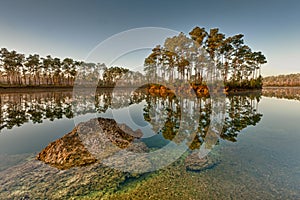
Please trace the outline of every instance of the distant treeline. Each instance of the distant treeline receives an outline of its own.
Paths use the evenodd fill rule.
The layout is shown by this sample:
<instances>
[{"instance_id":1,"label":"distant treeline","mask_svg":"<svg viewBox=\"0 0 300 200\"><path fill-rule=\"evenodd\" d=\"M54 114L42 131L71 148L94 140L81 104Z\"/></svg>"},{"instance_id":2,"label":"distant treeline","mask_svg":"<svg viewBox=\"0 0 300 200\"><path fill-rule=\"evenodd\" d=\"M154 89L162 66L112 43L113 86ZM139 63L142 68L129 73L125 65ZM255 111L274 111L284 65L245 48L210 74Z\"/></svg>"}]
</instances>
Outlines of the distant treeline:
<instances>
[{"instance_id":1,"label":"distant treeline","mask_svg":"<svg viewBox=\"0 0 300 200\"><path fill-rule=\"evenodd\" d=\"M141 80L142 74L138 72L133 72L128 69L121 67L108 67L103 63L86 63L82 61L78 61L68 58L60 59L49 55L45 57L41 57L37 54L25 56L24 54L16 52L15 50L10 51L5 48L1 48L0 53L0 86L5 87L41 86L59 87L64 86L74 86L75 78L77 78L86 82L96 82L100 86L114 86L117 80L124 77L127 82L123 84L130 84L132 80Z\"/></svg>"},{"instance_id":2,"label":"distant treeline","mask_svg":"<svg viewBox=\"0 0 300 200\"><path fill-rule=\"evenodd\" d=\"M57 85L61 86L66 85L72 85L76 74L76 69L81 63L70 58L66 58L62 60L59 58L54 58L49 55L44 58L42 58L37 54L25 56L24 54L16 52L15 49L11 51L5 48L1 48L0 53L0 81L1 85L10 86L35 86L42 85L53 86Z\"/></svg>"},{"instance_id":3,"label":"distant treeline","mask_svg":"<svg viewBox=\"0 0 300 200\"><path fill-rule=\"evenodd\" d=\"M274 86L278 87L293 86L300 86L300 73L295 74L281 75L276 76L272 76L264 77L263 80L263 86Z\"/></svg>"}]
</instances>

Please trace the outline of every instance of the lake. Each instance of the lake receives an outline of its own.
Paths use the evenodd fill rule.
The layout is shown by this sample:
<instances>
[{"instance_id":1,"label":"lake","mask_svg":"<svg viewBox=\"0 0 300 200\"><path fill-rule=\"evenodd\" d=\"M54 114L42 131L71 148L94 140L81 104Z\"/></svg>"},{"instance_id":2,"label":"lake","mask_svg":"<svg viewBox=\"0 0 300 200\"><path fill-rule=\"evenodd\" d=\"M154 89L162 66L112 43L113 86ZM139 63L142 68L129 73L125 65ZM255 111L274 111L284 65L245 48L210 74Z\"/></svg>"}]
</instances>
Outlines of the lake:
<instances>
[{"instance_id":1,"label":"lake","mask_svg":"<svg viewBox=\"0 0 300 200\"><path fill-rule=\"evenodd\" d=\"M84 91L74 94L72 90L35 91L31 90L20 92L1 90L0 97L0 129L0 199L83 199L231 199L300 199L300 122L300 88L264 88L262 92L257 92L228 95L222 100L205 97L198 98L193 96L179 97L175 95L149 94L142 89L137 91L99 89L94 95ZM150 158L157 164L148 170L141 168L139 173L108 167L102 162L84 166L76 166L62 170L41 161L36 161L36 156L50 143L62 138L79 124L96 117L113 119L119 124L124 123L133 130L140 129L143 135L137 142L144 144L148 152L155 154L161 149L166 149L163 156ZM194 156L203 153L203 156L198 158ZM177 155L168 157L168 153ZM86 147L89 152L94 150ZM214 114L218 108L219 114ZM213 131L218 132L214 136Z\"/></svg>"}]
</instances>

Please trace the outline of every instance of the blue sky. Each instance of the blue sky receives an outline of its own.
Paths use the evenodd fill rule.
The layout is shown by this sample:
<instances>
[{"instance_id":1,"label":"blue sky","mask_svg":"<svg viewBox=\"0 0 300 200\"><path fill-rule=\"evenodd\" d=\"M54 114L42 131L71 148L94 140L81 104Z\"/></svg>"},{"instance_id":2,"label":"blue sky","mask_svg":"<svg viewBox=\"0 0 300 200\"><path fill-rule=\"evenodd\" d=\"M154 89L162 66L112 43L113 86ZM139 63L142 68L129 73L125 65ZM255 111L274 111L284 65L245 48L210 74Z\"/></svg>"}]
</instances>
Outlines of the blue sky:
<instances>
[{"instance_id":1,"label":"blue sky","mask_svg":"<svg viewBox=\"0 0 300 200\"><path fill-rule=\"evenodd\" d=\"M268 58L268 64L263 66L263 75L283 74L300 72L299 46L300 42L300 1L294 0L279 1L275 0L246 0L227 0L203 1L199 0L171 1L165 1L153 0L149 1L137 0L118 0L100 1L93 0L81 1L75 0L71 1L63 0L0 0L0 47L5 47L11 50L13 49L26 54L37 53L43 56L50 55L62 58L69 57L79 60L84 60L88 53L100 43L113 35L129 29L143 27L160 27L167 28L188 34L196 25L208 29L217 27L228 36L242 32L245 36L245 42L255 51L261 50Z\"/></svg>"}]
</instances>

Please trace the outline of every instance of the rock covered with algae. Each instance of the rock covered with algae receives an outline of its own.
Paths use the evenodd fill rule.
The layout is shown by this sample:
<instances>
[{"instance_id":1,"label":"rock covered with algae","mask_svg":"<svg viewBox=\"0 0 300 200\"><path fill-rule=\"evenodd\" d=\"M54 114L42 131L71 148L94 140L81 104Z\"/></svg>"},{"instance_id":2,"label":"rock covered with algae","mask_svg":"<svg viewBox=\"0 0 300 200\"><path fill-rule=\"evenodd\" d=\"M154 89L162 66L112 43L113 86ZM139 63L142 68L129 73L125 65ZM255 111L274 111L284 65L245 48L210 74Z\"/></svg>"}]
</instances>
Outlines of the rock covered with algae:
<instances>
[{"instance_id":1,"label":"rock covered with algae","mask_svg":"<svg viewBox=\"0 0 300 200\"><path fill-rule=\"evenodd\" d=\"M51 143L37 155L37 159L59 169L68 169L72 167L89 165L98 161L100 162L104 159L123 149L137 149L141 148L142 151L146 151L145 145L134 143L134 140L142 137L142 132L139 130L134 131L124 124L118 124L114 119L99 118L95 118L77 125L72 131L61 138Z\"/></svg>"}]
</instances>

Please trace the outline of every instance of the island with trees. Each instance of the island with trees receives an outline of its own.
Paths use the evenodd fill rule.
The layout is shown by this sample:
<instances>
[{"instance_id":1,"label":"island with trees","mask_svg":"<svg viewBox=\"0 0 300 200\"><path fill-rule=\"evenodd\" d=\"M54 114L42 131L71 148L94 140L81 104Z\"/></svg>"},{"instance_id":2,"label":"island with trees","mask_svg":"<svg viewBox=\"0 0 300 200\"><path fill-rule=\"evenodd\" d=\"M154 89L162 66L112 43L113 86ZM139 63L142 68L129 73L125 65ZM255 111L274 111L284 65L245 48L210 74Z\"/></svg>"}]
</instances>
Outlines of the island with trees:
<instances>
[{"instance_id":1,"label":"island with trees","mask_svg":"<svg viewBox=\"0 0 300 200\"><path fill-rule=\"evenodd\" d=\"M189 37L182 33L177 36L165 39L164 47L159 45L152 49L152 53L145 59L145 71L153 77L159 76L172 82L175 79L183 80L191 84L194 90L205 88L206 84L204 80L204 71L210 70L208 62L212 62L215 68L213 73L222 78L226 91L230 91L254 89L261 89L262 87L261 65L266 63L266 57L260 52L253 52L249 46L245 45L243 39L244 35L240 34L229 37L225 37L225 34L219 32L219 28L213 28L207 33L204 28L196 27L189 33Z\"/></svg>"}]
</instances>

